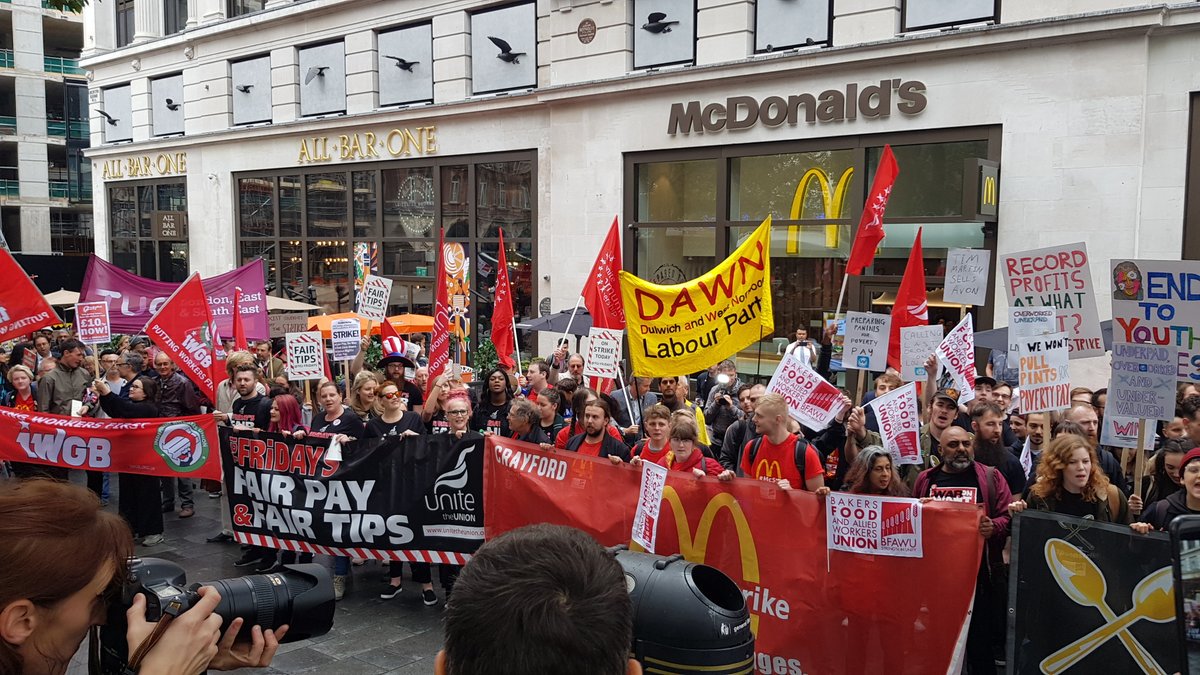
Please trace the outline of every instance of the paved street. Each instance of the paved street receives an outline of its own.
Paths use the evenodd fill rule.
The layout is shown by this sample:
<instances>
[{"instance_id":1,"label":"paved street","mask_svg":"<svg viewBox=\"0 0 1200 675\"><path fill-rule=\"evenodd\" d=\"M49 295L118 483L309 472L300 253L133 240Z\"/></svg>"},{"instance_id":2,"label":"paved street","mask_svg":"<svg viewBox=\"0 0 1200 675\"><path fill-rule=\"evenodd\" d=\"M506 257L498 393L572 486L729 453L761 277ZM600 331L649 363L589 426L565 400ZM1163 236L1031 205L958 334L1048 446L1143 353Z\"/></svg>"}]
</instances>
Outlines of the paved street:
<instances>
[{"instance_id":1,"label":"paved street","mask_svg":"<svg viewBox=\"0 0 1200 675\"><path fill-rule=\"evenodd\" d=\"M270 669L235 671L245 673L337 673L341 675L375 675L380 674L411 675L432 673L433 658L441 646L441 606L425 607L420 600L419 587L408 579L406 568L405 592L393 600L379 600L384 566L370 561L363 566L352 567L351 580L344 600L338 603L333 628L330 633L307 641L282 645ZM219 530L218 500L210 499L205 491L196 490L196 516L182 520L175 514L165 515L165 542L155 547L137 546L137 554L176 561L187 570L189 582L241 576L243 572L232 565L241 553L237 544L209 544L204 540ZM86 675L86 640L67 674ZM116 511L115 480L112 480L114 496L108 510ZM318 557L317 561L331 564L331 559ZM435 571L435 588L441 598ZM72 477L82 483L82 475Z\"/></svg>"}]
</instances>

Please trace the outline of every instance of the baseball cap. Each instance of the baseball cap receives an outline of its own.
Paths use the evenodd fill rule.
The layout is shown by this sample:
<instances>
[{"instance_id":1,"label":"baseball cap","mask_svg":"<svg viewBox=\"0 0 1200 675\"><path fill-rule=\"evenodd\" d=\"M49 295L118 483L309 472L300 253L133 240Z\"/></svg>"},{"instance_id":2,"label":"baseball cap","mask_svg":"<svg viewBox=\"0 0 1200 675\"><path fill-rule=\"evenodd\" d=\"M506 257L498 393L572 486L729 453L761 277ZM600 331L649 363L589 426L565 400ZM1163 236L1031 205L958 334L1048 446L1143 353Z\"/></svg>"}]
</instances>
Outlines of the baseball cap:
<instances>
[{"instance_id":1,"label":"baseball cap","mask_svg":"<svg viewBox=\"0 0 1200 675\"><path fill-rule=\"evenodd\" d=\"M994 388L997 384L997 380L992 377L984 375L980 375L975 378L975 384L978 385L983 384Z\"/></svg>"},{"instance_id":2,"label":"baseball cap","mask_svg":"<svg viewBox=\"0 0 1200 675\"><path fill-rule=\"evenodd\" d=\"M960 394L957 388L949 387L945 387L938 390L934 395L933 399L942 398L947 399L957 406L959 402Z\"/></svg>"}]
</instances>

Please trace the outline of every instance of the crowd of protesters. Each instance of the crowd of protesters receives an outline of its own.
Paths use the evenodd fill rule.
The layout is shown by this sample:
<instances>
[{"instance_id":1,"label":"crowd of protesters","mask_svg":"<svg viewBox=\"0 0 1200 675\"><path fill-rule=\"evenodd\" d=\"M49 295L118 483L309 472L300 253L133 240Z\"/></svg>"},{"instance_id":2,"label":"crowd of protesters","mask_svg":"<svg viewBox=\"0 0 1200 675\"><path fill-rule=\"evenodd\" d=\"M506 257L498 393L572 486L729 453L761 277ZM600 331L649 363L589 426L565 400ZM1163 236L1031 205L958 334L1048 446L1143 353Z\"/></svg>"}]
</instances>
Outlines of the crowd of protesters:
<instances>
[{"instance_id":1,"label":"crowd of protesters","mask_svg":"<svg viewBox=\"0 0 1200 675\"><path fill-rule=\"evenodd\" d=\"M1133 452L1100 445L1107 390L1073 389L1070 409L1054 412L1023 412L1014 405L1014 389L1002 360L991 359L970 397L937 379L936 358L929 356L927 381L920 383L920 463L900 465L886 449L869 402L904 384L893 370L876 376L861 401L843 393L843 409L824 430L805 429L790 416L787 401L760 382L744 382L733 361L722 360L703 373L631 380L605 389L583 374L585 359L561 346L546 359L536 358L524 368L476 373L474 385L448 373L429 373L423 354L387 353L374 365L357 358L349 370L350 383L322 380L308 391L287 380L278 345L266 340L239 351L229 345L226 380L218 386L217 402L210 402L144 337L125 338L90 359L87 348L64 332L43 332L2 356L0 405L22 410L122 418L169 417L209 412L232 428L338 441L445 433L468 439L489 435L539 444L546 450L580 453L635 466L651 462L701 478L770 480L785 490L798 490L968 501L981 505L979 535L986 540L967 643L969 672L993 672L1004 653L1008 542L1012 518L1026 508L1126 524L1139 533L1165 529L1175 516L1200 512L1200 393L1192 384L1179 386L1175 419L1158 424L1141 485L1135 485ZM118 509L144 547L164 541L164 514L192 517L194 488L188 480L120 475ZM812 341L803 328L788 349L831 380L832 327ZM246 546L235 565L262 573L298 559L296 554ZM439 604L430 564L411 563L411 575L426 605ZM352 566L365 561L337 557L334 562L335 596L343 598ZM393 563L383 575L381 598L390 599L401 593L401 563ZM64 479L63 469L14 463L4 468L19 477L41 473ZM222 501L222 529L207 540L214 544L234 542L232 528ZM444 564L438 572L444 595L451 594L459 569ZM88 487L107 501L110 476L90 473ZM222 498L220 484L199 486L211 498Z\"/></svg>"}]
</instances>

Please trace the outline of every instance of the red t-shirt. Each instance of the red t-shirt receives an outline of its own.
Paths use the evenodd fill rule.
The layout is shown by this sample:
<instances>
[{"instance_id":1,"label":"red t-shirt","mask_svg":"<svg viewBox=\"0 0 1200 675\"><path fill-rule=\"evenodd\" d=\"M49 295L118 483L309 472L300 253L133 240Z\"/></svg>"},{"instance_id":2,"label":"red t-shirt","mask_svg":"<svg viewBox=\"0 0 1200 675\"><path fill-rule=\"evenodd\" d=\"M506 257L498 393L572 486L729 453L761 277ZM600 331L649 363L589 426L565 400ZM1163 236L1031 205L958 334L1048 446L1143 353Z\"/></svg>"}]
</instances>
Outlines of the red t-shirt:
<instances>
[{"instance_id":1,"label":"red t-shirt","mask_svg":"<svg viewBox=\"0 0 1200 675\"><path fill-rule=\"evenodd\" d=\"M560 449L567 449L567 441L575 435L584 433L583 427L582 423L578 424L573 432L569 423L557 433L554 439L554 447ZM609 435L619 441L623 441L619 431L611 424L606 427Z\"/></svg>"},{"instance_id":2,"label":"red t-shirt","mask_svg":"<svg viewBox=\"0 0 1200 675\"><path fill-rule=\"evenodd\" d=\"M14 396L12 408L21 411L33 412L37 411L37 404L31 392L30 396L22 398L18 395Z\"/></svg>"},{"instance_id":3,"label":"red t-shirt","mask_svg":"<svg viewBox=\"0 0 1200 675\"><path fill-rule=\"evenodd\" d=\"M603 444L603 440L596 443L590 443L585 440L581 444L577 451L580 454L595 457L599 457Z\"/></svg>"},{"instance_id":4,"label":"red t-shirt","mask_svg":"<svg viewBox=\"0 0 1200 675\"><path fill-rule=\"evenodd\" d=\"M793 434L789 434L780 445L772 444L767 438L763 437L752 467L750 461L751 447L756 441L749 442L743 450L741 467L746 477L765 480L780 479L787 479L793 488L802 489L806 480L822 475L825 469L819 455L809 443L806 450L805 469L806 475L801 479L795 460L795 445L798 438Z\"/></svg>"}]
</instances>

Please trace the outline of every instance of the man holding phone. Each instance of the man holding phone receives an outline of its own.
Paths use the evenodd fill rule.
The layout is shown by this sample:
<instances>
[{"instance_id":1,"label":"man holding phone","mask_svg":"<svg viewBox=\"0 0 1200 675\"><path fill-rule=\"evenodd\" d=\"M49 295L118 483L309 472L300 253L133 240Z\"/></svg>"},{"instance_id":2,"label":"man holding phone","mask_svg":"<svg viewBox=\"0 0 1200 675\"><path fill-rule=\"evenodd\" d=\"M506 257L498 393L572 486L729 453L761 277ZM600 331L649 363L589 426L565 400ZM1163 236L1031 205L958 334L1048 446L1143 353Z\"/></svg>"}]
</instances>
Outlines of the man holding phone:
<instances>
[{"instance_id":1,"label":"man holding phone","mask_svg":"<svg viewBox=\"0 0 1200 675\"><path fill-rule=\"evenodd\" d=\"M795 333L795 341L788 345L784 354L793 354L802 361L815 369L817 362L819 349L808 338L807 330L803 327L798 327Z\"/></svg>"}]
</instances>

